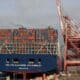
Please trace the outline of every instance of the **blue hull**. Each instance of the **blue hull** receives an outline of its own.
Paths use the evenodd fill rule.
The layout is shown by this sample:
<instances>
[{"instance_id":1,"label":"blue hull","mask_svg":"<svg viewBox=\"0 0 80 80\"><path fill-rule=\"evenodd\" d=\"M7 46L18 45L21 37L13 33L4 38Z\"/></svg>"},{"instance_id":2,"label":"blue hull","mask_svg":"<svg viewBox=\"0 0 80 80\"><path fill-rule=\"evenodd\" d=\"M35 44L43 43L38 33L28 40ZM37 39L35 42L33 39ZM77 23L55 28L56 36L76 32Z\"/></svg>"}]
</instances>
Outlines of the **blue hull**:
<instances>
[{"instance_id":1,"label":"blue hull","mask_svg":"<svg viewBox=\"0 0 80 80\"><path fill-rule=\"evenodd\" d=\"M44 72L57 71L59 66L57 62L58 58L58 56L57 55L43 54L0 54L0 71L27 71L29 73L33 73Z\"/></svg>"}]
</instances>

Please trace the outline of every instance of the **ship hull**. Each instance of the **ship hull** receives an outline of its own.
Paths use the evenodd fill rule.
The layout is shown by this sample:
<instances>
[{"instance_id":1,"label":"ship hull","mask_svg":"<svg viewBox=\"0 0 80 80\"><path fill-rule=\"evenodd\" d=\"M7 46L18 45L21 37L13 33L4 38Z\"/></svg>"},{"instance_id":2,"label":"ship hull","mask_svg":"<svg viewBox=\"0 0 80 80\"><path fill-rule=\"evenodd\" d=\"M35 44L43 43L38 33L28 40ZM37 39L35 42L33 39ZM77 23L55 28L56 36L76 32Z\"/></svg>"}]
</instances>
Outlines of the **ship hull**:
<instances>
[{"instance_id":1,"label":"ship hull","mask_svg":"<svg viewBox=\"0 0 80 80\"><path fill-rule=\"evenodd\" d=\"M0 71L12 72L15 71L26 71L28 73L43 73L55 71L59 71L58 58L58 56L57 55L43 54L0 54Z\"/></svg>"}]
</instances>

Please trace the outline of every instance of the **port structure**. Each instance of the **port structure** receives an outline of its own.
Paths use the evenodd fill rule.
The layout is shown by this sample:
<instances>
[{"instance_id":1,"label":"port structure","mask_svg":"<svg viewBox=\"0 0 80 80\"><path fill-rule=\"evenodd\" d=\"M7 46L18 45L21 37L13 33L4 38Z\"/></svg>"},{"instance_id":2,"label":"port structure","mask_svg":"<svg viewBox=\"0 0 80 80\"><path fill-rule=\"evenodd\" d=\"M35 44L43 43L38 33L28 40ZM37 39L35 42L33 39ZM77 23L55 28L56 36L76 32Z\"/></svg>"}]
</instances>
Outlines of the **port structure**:
<instances>
[{"instance_id":1,"label":"port structure","mask_svg":"<svg viewBox=\"0 0 80 80\"><path fill-rule=\"evenodd\" d=\"M62 9L61 4L61 0L56 0L56 2L58 13L60 23L61 27L61 30L64 41L64 52L63 50L64 55L63 53L64 59L64 71L68 71L68 67L75 66L80 66L80 30L79 25L77 25L73 19L68 15L65 15Z\"/></svg>"}]
</instances>

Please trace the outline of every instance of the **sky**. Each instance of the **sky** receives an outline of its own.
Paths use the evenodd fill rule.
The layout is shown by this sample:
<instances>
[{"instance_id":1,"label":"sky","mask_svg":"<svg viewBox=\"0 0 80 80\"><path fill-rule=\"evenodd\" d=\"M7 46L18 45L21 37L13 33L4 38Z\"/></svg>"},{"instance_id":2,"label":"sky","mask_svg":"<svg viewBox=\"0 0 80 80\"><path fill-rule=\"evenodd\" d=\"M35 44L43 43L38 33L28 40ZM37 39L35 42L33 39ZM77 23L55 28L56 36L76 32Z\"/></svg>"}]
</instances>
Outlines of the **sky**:
<instances>
[{"instance_id":1,"label":"sky","mask_svg":"<svg viewBox=\"0 0 80 80\"><path fill-rule=\"evenodd\" d=\"M46 27L50 25L57 27L59 26L59 17L57 12L56 1L57 0L0 0L0 27L12 28L13 27L19 27L19 25L24 25L26 27ZM73 18L75 18L78 22L80 19L80 0L61 0L62 7L64 14L68 14L69 15Z\"/></svg>"}]
</instances>

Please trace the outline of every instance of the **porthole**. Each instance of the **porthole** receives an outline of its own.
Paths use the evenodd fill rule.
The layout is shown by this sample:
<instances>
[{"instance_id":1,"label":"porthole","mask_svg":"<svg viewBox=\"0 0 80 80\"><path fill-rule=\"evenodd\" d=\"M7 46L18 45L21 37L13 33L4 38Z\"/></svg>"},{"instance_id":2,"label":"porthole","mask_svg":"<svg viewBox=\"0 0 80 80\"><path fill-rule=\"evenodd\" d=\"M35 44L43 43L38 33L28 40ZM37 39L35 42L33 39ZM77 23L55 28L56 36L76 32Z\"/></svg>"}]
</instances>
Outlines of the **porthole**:
<instances>
[{"instance_id":1,"label":"porthole","mask_svg":"<svg viewBox=\"0 0 80 80\"><path fill-rule=\"evenodd\" d=\"M28 63L30 64L34 64L35 60L32 58L30 58Z\"/></svg>"},{"instance_id":2,"label":"porthole","mask_svg":"<svg viewBox=\"0 0 80 80\"><path fill-rule=\"evenodd\" d=\"M6 60L6 63L10 63L10 59L8 57Z\"/></svg>"},{"instance_id":3,"label":"porthole","mask_svg":"<svg viewBox=\"0 0 80 80\"><path fill-rule=\"evenodd\" d=\"M13 61L13 63L18 64L19 64L19 60L16 58L14 58Z\"/></svg>"}]
</instances>

